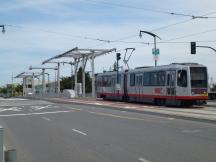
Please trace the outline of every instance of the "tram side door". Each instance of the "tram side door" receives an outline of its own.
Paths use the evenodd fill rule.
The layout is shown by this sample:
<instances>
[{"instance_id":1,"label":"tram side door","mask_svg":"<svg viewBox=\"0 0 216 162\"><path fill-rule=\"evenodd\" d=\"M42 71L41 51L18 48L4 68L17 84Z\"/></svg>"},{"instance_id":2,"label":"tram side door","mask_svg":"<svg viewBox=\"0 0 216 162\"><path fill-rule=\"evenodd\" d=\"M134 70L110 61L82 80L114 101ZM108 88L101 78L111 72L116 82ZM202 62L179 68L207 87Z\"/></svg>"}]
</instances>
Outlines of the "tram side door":
<instances>
[{"instance_id":1,"label":"tram side door","mask_svg":"<svg viewBox=\"0 0 216 162\"><path fill-rule=\"evenodd\" d=\"M174 71L167 71L166 78L166 88L167 96L171 96L170 100L171 99L175 99L176 93L176 71L172 70Z\"/></svg>"},{"instance_id":2,"label":"tram side door","mask_svg":"<svg viewBox=\"0 0 216 162\"><path fill-rule=\"evenodd\" d=\"M125 73L124 76L124 82L123 85L124 83L123 88L124 97L123 95L125 101L126 100L128 99L128 95L127 84L128 84L127 79L127 75L129 74Z\"/></svg>"}]
</instances>

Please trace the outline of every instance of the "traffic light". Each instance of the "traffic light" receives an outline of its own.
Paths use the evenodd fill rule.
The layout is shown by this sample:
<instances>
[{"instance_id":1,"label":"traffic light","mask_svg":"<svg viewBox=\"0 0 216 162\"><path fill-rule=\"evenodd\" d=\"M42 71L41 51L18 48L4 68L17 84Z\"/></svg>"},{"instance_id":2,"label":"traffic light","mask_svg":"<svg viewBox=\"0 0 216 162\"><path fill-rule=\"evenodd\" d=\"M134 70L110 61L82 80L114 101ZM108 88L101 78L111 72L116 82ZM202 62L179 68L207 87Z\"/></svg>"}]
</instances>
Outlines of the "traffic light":
<instances>
[{"instance_id":1,"label":"traffic light","mask_svg":"<svg viewBox=\"0 0 216 162\"><path fill-rule=\"evenodd\" d=\"M196 42L191 42L191 54L196 54Z\"/></svg>"},{"instance_id":2,"label":"traffic light","mask_svg":"<svg viewBox=\"0 0 216 162\"><path fill-rule=\"evenodd\" d=\"M117 61L121 59L121 54L119 53L117 53L116 56Z\"/></svg>"}]
</instances>

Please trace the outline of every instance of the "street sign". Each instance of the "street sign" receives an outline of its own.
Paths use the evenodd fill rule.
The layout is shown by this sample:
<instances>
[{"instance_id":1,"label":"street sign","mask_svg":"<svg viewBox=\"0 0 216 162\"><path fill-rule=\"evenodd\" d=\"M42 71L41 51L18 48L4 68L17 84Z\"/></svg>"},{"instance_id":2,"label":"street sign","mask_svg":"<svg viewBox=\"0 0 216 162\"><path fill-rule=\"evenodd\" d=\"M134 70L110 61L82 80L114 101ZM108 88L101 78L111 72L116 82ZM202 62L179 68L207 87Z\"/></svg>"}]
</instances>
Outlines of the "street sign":
<instances>
[{"instance_id":1,"label":"street sign","mask_svg":"<svg viewBox=\"0 0 216 162\"><path fill-rule=\"evenodd\" d=\"M159 59L159 55L153 55L153 60L158 61Z\"/></svg>"},{"instance_id":2,"label":"street sign","mask_svg":"<svg viewBox=\"0 0 216 162\"><path fill-rule=\"evenodd\" d=\"M152 54L156 56L160 54L159 49L157 47L155 51L155 48L152 49Z\"/></svg>"}]
</instances>

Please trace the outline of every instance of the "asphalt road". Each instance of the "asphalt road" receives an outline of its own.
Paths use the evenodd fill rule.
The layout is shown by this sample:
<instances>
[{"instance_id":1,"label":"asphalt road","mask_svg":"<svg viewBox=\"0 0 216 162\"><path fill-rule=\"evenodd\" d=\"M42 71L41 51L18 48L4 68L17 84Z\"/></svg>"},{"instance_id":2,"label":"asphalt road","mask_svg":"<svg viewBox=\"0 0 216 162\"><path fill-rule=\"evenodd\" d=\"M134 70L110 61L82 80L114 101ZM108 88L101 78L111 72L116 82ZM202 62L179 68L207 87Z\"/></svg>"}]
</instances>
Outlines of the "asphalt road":
<instances>
[{"instance_id":1,"label":"asphalt road","mask_svg":"<svg viewBox=\"0 0 216 162\"><path fill-rule=\"evenodd\" d=\"M36 100L0 100L0 125L3 125L5 129L5 145L7 149L16 148L18 152L18 158L19 162L184 162L216 162L216 125L214 124L191 121L136 113L91 106L62 104L59 104Z\"/></svg>"}]
</instances>

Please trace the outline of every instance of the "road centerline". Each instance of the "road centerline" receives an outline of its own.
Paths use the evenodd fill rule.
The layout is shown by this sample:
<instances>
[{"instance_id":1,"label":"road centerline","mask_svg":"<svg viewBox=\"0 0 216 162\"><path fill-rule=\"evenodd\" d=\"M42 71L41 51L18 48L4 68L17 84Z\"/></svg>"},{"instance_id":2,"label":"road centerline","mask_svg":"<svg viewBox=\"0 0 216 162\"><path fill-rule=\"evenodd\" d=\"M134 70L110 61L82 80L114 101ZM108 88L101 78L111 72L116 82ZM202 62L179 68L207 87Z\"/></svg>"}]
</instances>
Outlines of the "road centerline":
<instances>
[{"instance_id":1,"label":"road centerline","mask_svg":"<svg viewBox=\"0 0 216 162\"><path fill-rule=\"evenodd\" d=\"M141 157L142 158L138 158L138 161L145 162L150 162L150 161L146 159Z\"/></svg>"},{"instance_id":2,"label":"road centerline","mask_svg":"<svg viewBox=\"0 0 216 162\"><path fill-rule=\"evenodd\" d=\"M49 121L50 121L52 120L46 117L42 117L42 119Z\"/></svg>"},{"instance_id":3,"label":"road centerline","mask_svg":"<svg viewBox=\"0 0 216 162\"><path fill-rule=\"evenodd\" d=\"M72 129L73 131L82 135L86 136L87 134L83 132L76 129Z\"/></svg>"}]
</instances>

